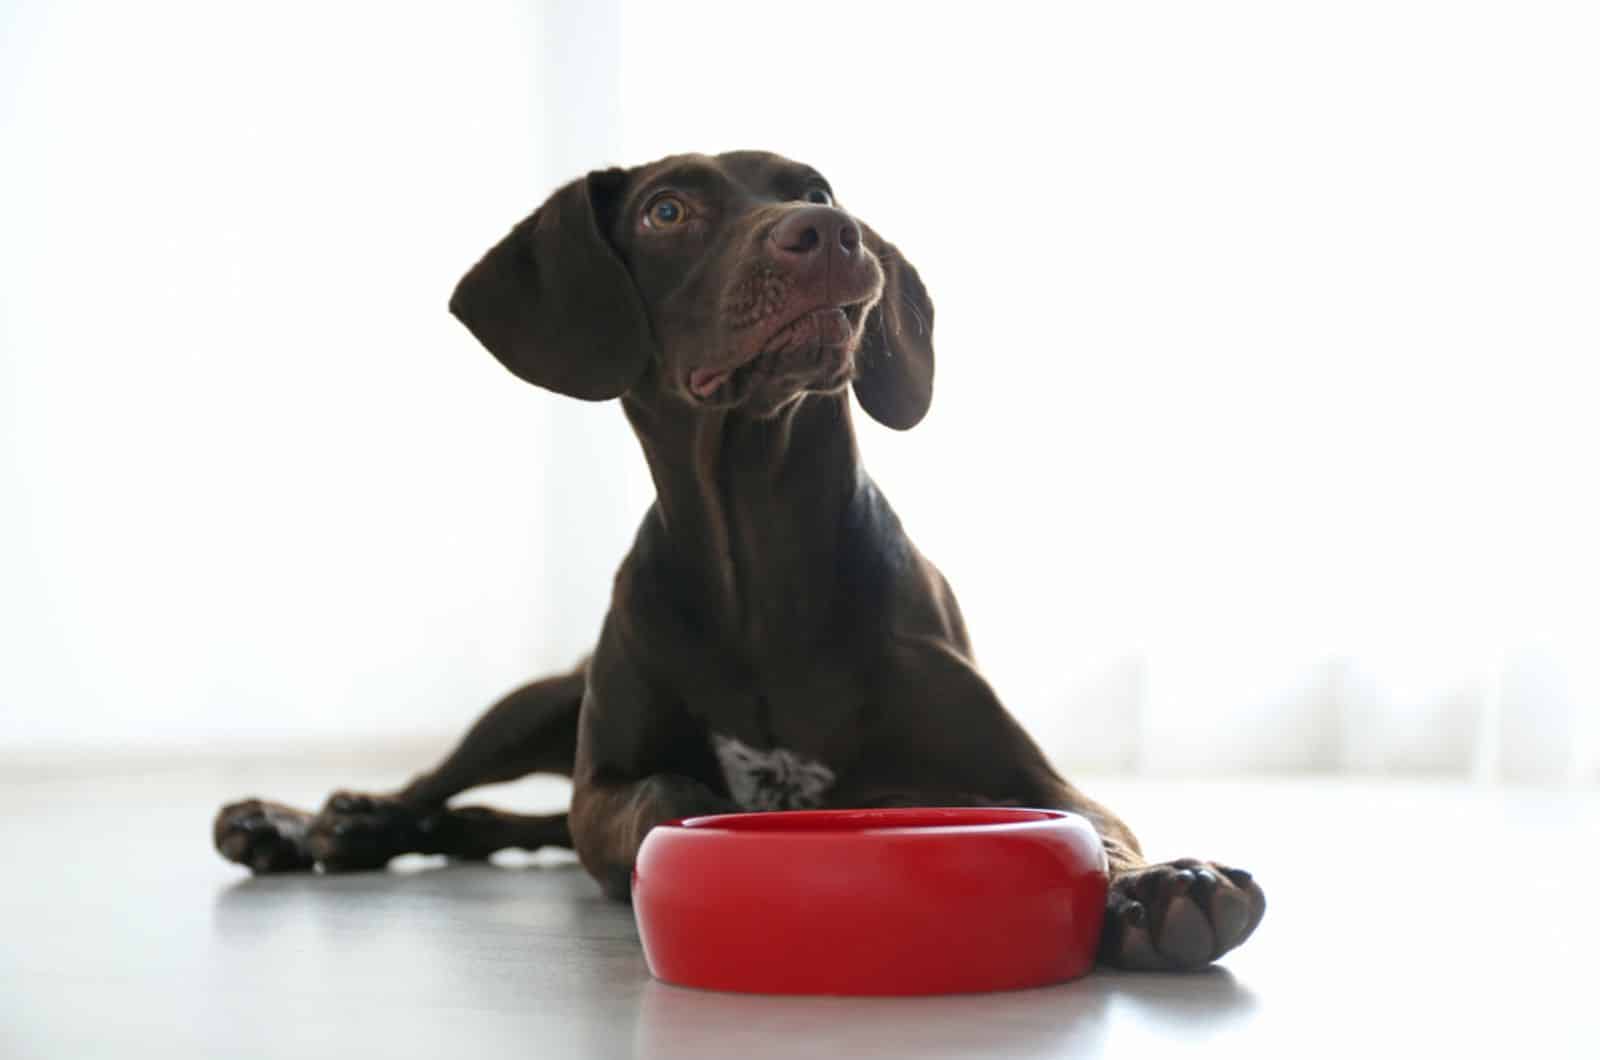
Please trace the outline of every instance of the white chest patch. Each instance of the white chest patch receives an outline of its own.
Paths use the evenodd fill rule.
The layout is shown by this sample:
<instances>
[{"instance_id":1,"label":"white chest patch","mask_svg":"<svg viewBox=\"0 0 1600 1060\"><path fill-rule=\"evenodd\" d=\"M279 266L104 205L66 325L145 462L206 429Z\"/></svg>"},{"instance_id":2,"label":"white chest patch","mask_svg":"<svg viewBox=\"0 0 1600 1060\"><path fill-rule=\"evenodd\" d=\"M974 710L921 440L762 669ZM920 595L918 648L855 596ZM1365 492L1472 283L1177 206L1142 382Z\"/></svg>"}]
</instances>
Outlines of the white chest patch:
<instances>
[{"instance_id":1,"label":"white chest patch","mask_svg":"<svg viewBox=\"0 0 1600 1060\"><path fill-rule=\"evenodd\" d=\"M754 749L731 737L713 732L713 747L732 798L743 809L755 811L805 809L819 807L826 792L835 781L835 773L826 766L782 748L765 751Z\"/></svg>"}]
</instances>

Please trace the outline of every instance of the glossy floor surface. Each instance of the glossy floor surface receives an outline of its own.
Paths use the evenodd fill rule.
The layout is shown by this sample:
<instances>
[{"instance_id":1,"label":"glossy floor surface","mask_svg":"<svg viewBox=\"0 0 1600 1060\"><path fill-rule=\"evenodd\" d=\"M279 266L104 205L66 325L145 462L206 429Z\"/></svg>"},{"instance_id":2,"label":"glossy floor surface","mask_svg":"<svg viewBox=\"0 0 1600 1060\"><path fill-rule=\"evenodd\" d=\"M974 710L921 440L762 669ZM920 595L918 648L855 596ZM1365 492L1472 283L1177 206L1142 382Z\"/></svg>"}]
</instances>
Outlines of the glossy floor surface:
<instances>
[{"instance_id":1,"label":"glossy floor surface","mask_svg":"<svg viewBox=\"0 0 1600 1060\"><path fill-rule=\"evenodd\" d=\"M386 786L415 763L366 762L58 771L12 768L0 774L0 909L0 1057L751 1057L1138 1056L1189 1043L1211 1056L1600 1055L1593 889L1600 878L1600 794L1306 779L1211 783L1087 781L1083 785L1125 814L1156 856L1207 856L1251 868L1265 886L1271 907L1256 937L1209 973L1185 976L1098 973L1074 984L1005 994L920 999L770 998L680 990L649 979L628 907L605 902L569 856L541 855L493 865L445 866L418 859L378 874L250 879L210 852L207 826L217 802L248 793L313 802L332 785ZM535 782L486 793L483 800L530 808L561 800L560 788Z\"/></svg>"}]
</instances>

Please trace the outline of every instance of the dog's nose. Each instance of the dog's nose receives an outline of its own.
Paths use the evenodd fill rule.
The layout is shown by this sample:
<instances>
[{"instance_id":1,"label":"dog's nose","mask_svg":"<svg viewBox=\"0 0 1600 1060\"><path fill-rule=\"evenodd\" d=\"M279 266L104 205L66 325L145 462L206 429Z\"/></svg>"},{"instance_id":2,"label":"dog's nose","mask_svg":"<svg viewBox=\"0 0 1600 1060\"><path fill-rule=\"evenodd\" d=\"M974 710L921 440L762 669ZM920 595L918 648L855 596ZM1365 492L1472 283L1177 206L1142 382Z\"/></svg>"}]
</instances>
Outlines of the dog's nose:
<instances>
[{"instance_id":1,"label":"dog's nose","mask_svg":"<svg viewBox=\"0 0 1600 1060\"><path fill-rule=\"evenodd\" d=\"M847 257L856 255L861 243L861 230L848 215L836 208L818 205L791 209L774 227L771 237L778 256L800 263L835 247Z\"/></svg>"}]
</instances>

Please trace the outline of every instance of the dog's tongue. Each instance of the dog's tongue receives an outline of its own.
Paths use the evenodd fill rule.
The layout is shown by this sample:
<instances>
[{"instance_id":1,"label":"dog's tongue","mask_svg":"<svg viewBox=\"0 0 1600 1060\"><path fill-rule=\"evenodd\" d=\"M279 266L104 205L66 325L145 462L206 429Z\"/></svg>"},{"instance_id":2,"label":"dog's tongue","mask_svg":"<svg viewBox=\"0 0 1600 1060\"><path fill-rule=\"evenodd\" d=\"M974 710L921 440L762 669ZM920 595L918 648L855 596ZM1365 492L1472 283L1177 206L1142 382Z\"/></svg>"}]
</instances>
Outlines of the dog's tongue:
<instances>
[{"instance_id":1,"label":"dog's tongue","mask_svg":"<svg viewBox=\"0 0 1600 1060\"><path fill-rule=\"evenodd\" d=\"M717 371L700 368L690 371L689 384L691 390L697 397L704 398L708 397L731 375L729 371Z\"/></svg>"}]
</instances>

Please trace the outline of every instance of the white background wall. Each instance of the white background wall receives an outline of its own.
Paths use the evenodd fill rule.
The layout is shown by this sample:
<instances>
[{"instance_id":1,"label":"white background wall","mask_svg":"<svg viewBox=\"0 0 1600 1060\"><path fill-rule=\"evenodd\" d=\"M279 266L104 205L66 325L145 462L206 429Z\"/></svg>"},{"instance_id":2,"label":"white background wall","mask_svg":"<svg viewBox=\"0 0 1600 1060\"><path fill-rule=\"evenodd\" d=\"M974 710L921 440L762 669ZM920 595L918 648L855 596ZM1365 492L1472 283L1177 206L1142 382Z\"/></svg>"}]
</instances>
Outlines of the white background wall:
<instances>
[{"instance_id":1,"label":"white background wall","mask_svg":"<svg viewBox=\"0 0 1600 1060\"><path fill-rule=\"evenodd\" d=\"M819 165L852 208L916 260L939 306L940 377L933 415L905 437L865 429L868 464L962 597L982 660L1005 698L1065 764L1145 770L1359 768L1592 780L1599 762L1594 384L1600 235L1597 20L1580 4L1119 5L657 5L491 5L10 5L4 37L0 404L0 748L293 745L451 731L522 676L570 661L594 633L614 566L649 490L617 409L561 401L514 383L443 311L458 273L557 182L589 166L689 149L771 148Z\"/></svg>"},{"instance_id":2,"label":"white background wall","mask_svg":"<svg viewBox=\"0 0 1600 1060\"><path fill-rule=\"evenodd\" d=\"M7 8L4 69L4 345L0 643L0 745L253 746L452 727L542 662L538 583L544 573L544 475L552 449L540 397L509 378L444 311L454 281L556 178L541 168L540 145L547 130L537 63L542 20L523 5L308 4L265 7L194 2L141 5L33 3Z\"/></svg>"}]
</instances>

